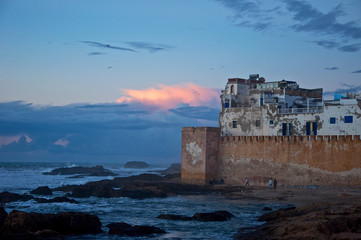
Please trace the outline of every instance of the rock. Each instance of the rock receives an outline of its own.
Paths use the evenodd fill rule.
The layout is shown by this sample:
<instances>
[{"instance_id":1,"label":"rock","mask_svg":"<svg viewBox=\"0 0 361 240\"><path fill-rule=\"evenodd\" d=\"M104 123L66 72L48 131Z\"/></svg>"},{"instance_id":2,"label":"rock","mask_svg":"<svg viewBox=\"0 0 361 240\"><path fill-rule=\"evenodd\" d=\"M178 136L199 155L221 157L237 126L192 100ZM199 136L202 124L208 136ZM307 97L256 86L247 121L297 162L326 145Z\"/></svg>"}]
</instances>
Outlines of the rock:
<instances>
[{"instance_id":1,"label":"rock","mask_svg":"<svg viewBox=\"0 0 361 240\"><path fill-rule=\"evenodd\" d=\"M0 230L5 220L8 215L8 214L3 207L0 207Z\"/></svg>"},{"instance_id":2,"label":"rock","mask_svg":"<svg viewBox=\"0 0 361 240\"><path fill-rule=\"evenodd\" d=\"M83 176L114 176L118 175L114 173L109 170L103 168L103 166L99 165L98 165L94 167L84 167L78 166L80 167L61 168L55 169L49 172L45 172L42 174L47 175L74 175L79 174Z\"/></svg>"},{"instance_id":3,"label":"rock","mask_svg":"<svg viewBox=\"0 0 361 240\"><path fill-rule=\"evenodd\" d=\"M45 230L50 230L58 233L62 235L66 235L73 234L77 235L88 234L94 234L101 233L101 222L97 216L79 212L67 212L56 214L27 213L21 211L13 210L7 217L3 225L3 231L4 235L10 235L26 233L34 233Z\"/></svg>"},{"instance_id":4,"label":"rock","mask_svg":"<svg viewBox=\"0 0 361 240\"><path fill-rule=\"evenodd\" d=\"M136 161L129 161L131 162L127 162L124 166L124 168L128 168L139 169L148 168L149 166L146 162Z\"/></svg>"},{"instance_id":5,"label":"rock","mask_svg":"<svg viewBox=\"0 0 361 240\"><path fill-rule=\"evenodd\" d=\"M179 220L186 221L193 220L193 218L188 216L182 215L166 214L162 214L156 217L160 219L175 220Z\"/></svg>"},{"instance_id":6,"label":"rock","mask_svg":"<svg viewBox=\"0 0 361 240\"><path fill-rule=\"evenodd\" d=\"M233 239L237 239L251 240L256 239L361 239L361 205L352 206L346 207L342 205L333 205L326 203L315 203L297 208L287 210L283 209L262 215L259 219L265 221L267 223L255 228L253 232L249 232L243 233L241 229L238 234Z\"/></svg>"},{"instance_id":7,"label":"rock","mask_svg":"<svg viewBox=\"0 0 361 240\"><path fill-rule=\"evenodd\" d=\"M38 198L33 199L39 203L51 203L60 202L64 203L65 202L72 203L76 204L79 203L79 202L73 199L70 199L66 197L56 197L51 199L39 198Z\"/></svg>"},{"instance_id":8,"label":"rock","mask_svg":"<svg viewBox=\"0 0 361 240\"><path fill-rule=\"evenodd\" d=\"M266 207L263 208L262 211L272 211L272 208L266 206Z\"/></svg>"},{"instance_id":9,"label":"rock","mask_svg":"<svg viewBox=\"0 0 361 240\"><path fill-rule=\"evenodd\" d=\"M164 175L175 174L179 174L181 171L181 164L179 163L174 163L172 164L171 165L171 166L164 170L156 171L159 172L159 173Z\"/></svg>"},{"instance_id":10,"label":"rock","mask_svg":"<svg viewBox=\"0 0 361 240\"><path fill-rule=\"evenodd\" d=\"M111 223L105 226L109 228L109 230L108 234L114 234L120 236L130 236L134 237L145 236L155 234L166 233L165 231L159 228L152 226L138 225L132 226L126 223L122 222L120 223Z\"/></svg>"},{"instance_id":11,"label":"rock","mask_svg":"<svg viewBox=\"0 0 361 240\"><path fill-rule=\"evenodd\" d=\"M194 214L192 218L196 220L203 221L224 221L228 220L233 217L234 217L234 215L226 211L214 211L216 212L206 213L198 213Z\"/></svg>"},{"instance_id":12,"label":"rock","mask_svg":"<svg viewBox=\"0 0 361 240\"><path fill-rule=\"evenodd\" d=\"M3 204L11 202L20 201L27 201L33 199L33 196L25 194L22 195L14 193L6 192L1 192L0 195L0 203Z\"/></svg>"},{"instance_id":13,"label":"rock","mask_svg":"<svg viewBox=\"0 0 361 240\"><path fill-rule=\"evenodd\" d=\"M45 195L51 195L53 194L51 189L47 186L41 186L43 187L39 187L31 191L30 194Z\"/></svg>"}]
</instances>

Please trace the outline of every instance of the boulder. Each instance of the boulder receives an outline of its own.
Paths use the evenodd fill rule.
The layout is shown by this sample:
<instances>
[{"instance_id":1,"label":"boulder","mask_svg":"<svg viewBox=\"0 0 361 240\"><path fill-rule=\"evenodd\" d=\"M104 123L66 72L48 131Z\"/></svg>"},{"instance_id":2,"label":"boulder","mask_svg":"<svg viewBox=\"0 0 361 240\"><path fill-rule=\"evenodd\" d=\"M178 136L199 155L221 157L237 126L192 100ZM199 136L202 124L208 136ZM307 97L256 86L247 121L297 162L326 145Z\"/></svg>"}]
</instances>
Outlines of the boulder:
<instances>
[{"instance_id":1,"label":"boulder","mask_svg":"<svg viewBox=\"0 0 361 240\"><path fill-rule=\"evenodd\" d=\"M105 226L109 228L109 230L108 234L112 234L120 236L130 236L134 237L149 236L147 235L166 233L165 231L159 228L152 226L140 225L136 225L132 226L129 224L122 222L118 223L111 223Z\"/></svg>"},{"instance_id":2,"label":"boulder","mask_svg":"<svg viewBox=\"0 0 361 240\"><path fill-rule=\"evenodd\" d=\"M361 205L352 206L338 205L331 205L333 204L319 202L303 206L296 208L282 209L271 213L267 213L258 218L261 221L267 221L262 225L257 227L252 231L247 232L240 229L238 233L232 237L235 239L249 240L260 239L361 239Z\"/></svg>"},{"instance_id":3,"label":"boulder","mask_svg":"<svg viewBox=\"0 0 361 240\"><path fill-rule=\"evenodd\" d=\"M99 165L98 165L94 167L86 167L78 166L80 167L61 168L55 169L49 172L45 172L42 174L47 175L73 175L80 174L80 176L114 176L118 175L114 173L109 170L103 168L103 166Z\"/></svg>"},{"instance_id":4,"label":"boulder","mask_svg":"<svg viewBox=\"0 0 361 240\"><path fill-rule=\"evenodd\" d=\"M53 194L51 189L47 186L42 186L40 187L39 187L31 191L30 194L45 195L51 195Z\"/></svg>"},{"instance_id":5,"label":"boulder","mask_svg":"<svg viewBox=\"0 0 361 240\"><path fill-rule=\"evenodd\" d=\"M33 199L33 196L25 194L22 195L14 193L7 192L5 191L0 193L0 203L3 204L11 202L20 201L27 201Z\"/></svg>"},{"instance_id":6,"label":"boulder","mask_svg":"<svg viewBox=\"0 0 361 240\"><path fill-rule=\"evenodd\" d=\"M5 220L8 215L8 214L3 207L0 207L0 230Z\"/></svg>"},{"instance_id":7,"label":"boulder","mask_svg":"<svg viewBox=\"0 0 361 240\"><path fill-rule=\"evenodd\" d=\"M56 232L62 235L67 235L72 234L76 235L89 234L94 234L101 233L101 222L97 216L79 212L65 212L57 214L52 214L30 213L25 212L21 211L13 210L7 217L4 222L3 227L3 231L4 235L9 236L20 233L34 233L45 230L51 230L53 235L55 231Z\"/></svg>"},{"instance_id":8,"label":"boulder","mask_svg":"<svg viewBox=\"0 0 361 240\"><path fill-rule=\"evenodd\" d=\"M138 161L129 161L131 162L127 162L124 166L124 168L128 168L139 169L148 168L149 166L146 162Z\"/></svg>"},{"instance_id":9,"label":"boulder","mask_svg":"<svg viewBox=\"0 0 361 240\"><path fill-rule=\"evenodd\" d=\"M193 215L193 219L201 221L224 221L228 220L233 217L235 216L227 211L214 211L216 212L204 213L197 213Z\"/></svg>"}]
</instances>

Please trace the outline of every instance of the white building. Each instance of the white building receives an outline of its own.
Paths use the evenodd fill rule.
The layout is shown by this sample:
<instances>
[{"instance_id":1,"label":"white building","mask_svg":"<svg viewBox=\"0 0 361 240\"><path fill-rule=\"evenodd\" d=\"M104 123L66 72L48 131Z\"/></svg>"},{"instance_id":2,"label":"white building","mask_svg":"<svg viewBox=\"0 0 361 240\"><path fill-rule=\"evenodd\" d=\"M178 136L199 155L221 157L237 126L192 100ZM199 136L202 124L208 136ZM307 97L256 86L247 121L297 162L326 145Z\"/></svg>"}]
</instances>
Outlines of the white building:
<instances>
[{"instance_id":1,"label":"white building","mask_svg":"<svg viewBox=\"0 0 361 240\"><path fill-rule=\"evenodd\" d=\"M316 89L301 89L296 82L283 80L274 82L267 82L257 74L252 74L248 79L234 78L228 79L226 86L221 95L222 106L219 121L222 136L295 136L318 135L361 135L361 99L353 94L339 100L327 101L323 101L322 88Z\"/></svg>"}]
</instances>

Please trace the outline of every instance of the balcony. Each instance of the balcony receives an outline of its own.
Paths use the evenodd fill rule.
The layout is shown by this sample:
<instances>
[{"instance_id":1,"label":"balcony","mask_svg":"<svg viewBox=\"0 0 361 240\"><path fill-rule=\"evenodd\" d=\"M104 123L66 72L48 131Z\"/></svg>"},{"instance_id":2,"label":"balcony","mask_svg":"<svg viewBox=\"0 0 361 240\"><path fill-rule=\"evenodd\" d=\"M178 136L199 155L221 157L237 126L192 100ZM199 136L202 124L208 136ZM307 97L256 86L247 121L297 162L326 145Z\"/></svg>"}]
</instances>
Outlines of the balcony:
<instances>
[{"instance_id":1,"label":"balcony","mask_svg":"<svg viewBox=\"0 0 361 240\"><path fill-rule=\"evenodd\" d=\"M292 108L282 109L278 109L278 114L300 114L317 113L322 113L324 111L323 107L311 107L307 108Z\"/></svg>"}]
</instances>

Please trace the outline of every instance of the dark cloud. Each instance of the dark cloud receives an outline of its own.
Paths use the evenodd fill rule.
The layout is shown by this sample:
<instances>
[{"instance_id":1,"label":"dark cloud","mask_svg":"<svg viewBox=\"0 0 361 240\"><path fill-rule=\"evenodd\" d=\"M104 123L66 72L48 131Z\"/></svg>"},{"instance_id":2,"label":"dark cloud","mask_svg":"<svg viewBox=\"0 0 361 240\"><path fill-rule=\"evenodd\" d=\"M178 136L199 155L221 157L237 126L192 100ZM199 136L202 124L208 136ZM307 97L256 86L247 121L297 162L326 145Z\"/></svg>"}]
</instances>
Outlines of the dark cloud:
<instances>
[{"instance_id":1,"label":"dark cloud","mask_svg":"<svg viewBox=\"0 0 361 240\"><path fill-rule=\"evenodd\" d=\"M134 48L139 49L143 49L148 51L151 53L157 52L160 51L165 51L173 48L174 47L162 44L158 44L143 42L126 42L128 45Z\"/></svg>"},{"instance_id":2,"label":"dark cloud","mask_svg":"<svg viewBox=\"0 0 361 240\"><path fill-rule=\"evenodd\" d=\"M359 70L354 71L351 73L361 73L361 69Z\"/></svg>"},{"instance_id":3,"label":"dark cloud","mask_svg":"<svg viewBox=\"0 0 361 240\"><path fill-rule=\"evenodd\" d=\"M40 159L58 159L65 154L69 160L88 159L117 161L133 159L160 162L179 161L180 157L181 137L181 128L185 126L200 126L205 123L212 123L217 126L219 110L205 107L191 107L186 105L166 112L161 111L155 112L148 111L146 107L130 104L76 104L64 106L37 106L19 101L15 102L0 103L0 137L9 137L20 136L19 140L5 145L0 145L0 159L15 157L22 160L26 159L34 161ZM68 144L59 145L54 144L61 139ZM27 141L27 136L32 141Z\"/></svg>"},{"instance_id":4,"label":"dark cloud","mask_svg":"<svg viewBox=\"0 0 361 240\"><path fill-rule=\"evenodd\" d=\"M95 47L109 49L125 51L137 52L136 51L130 48L119 47L117 46L113 46L109 44L107 44L91 41L79 41L93 47Z\"/></svg>"},{"instance_id":5,"label":"dark cloud","mask_svg":"<svg viewBox=\"0 0 361 240\"><path fill-rule=\"evenodd\" d=\"M213 0L219 2L226 7L232 10L233 13L232 22L235 26L251 28L256 31L274 30L282 35L287 31L303 33L310 33L312 38L315 39L326 36L332 39L338 39L332 41L316 40L311 42L328 49L332 49L345 52L356 52L360 50L361 31L361 27L359 23L355 21L342 22L340 18L346 14L343 9L343 5L339 4L326 13L322 12L307 1L295 0L286 0L280 1L278 6L276 6L271 9L266 9L265 5L261 1L251 0L236 0L232 1L224 0ZM284 22L289 22L289 25L285 29L279 21L282 17Z\"/></svg>"},{"instance_id":6,"label":"dark cloud","mask_svg":"<svg viewBox=\"0 0 361 240\"><path fill-rule=\"evenodd\" d=\"M103 55L107 53L99 52L91 52L87 54L90 56L92 56Z\"/></svg>"},{"instance_id":7,"label":"dark cloud","mask_svg":"<svg viewBox=\"0 0 361 240\"><path fill-rule=\"evenodd\" d=\"M235 26L242 27L246 27L251 28L257 31L262 31L266 30L272 26L272 20L273 18L271 14L279 9L278 7L272 9L268 9L264 11L260 8L259 4L254 1L244 0L231 0L233 1L225 0L216 0L214 1L219 2L226 7L232 10L234 14L232 18L232 21Z\"/></svg>"},{"instance_id":8,"label":"dark cloud","mask_svg":"<svg viewBox=\"0 0 361 240\"><path fill-rule=\"evenodd\" d=\"M321 40L319 41L313 41L318 45L324 47L328 49L333 49L338 47L341 45L338 43L333 41L329 41Z\"/></svg>"},{"instance_id":9,"label":"dark cloud","mask_svg":"<svg viewBox=\"0 0 361 240\"><path fill-rule=\"evenodd\" d=\"M284 1L286 5L288 10L294 14L293 18L300 23L295 24L296 31L300 31L329 34L332 35L337 34L344 38L349 39L361 39L361 28L356 22L352 21L345 23L340 23L337 18L346 14L342 11L342 4L340 4L327 13L323 13L314 7L310 4L304 1L296 0L288 0Z\"/></svg>"},{"instance_id":10,"label":"dark cloud","mask_svg":"<svg viewBox=\"0 0 361 240\"><path fill-rule=\"evenodd\" d=\"M332 71L336 70L339 70L339 68L337 67L326 67L323 69Z\"/></svg>"},{"instance_id":11,"label":"dark cloud","mask_svg":"<svg viewBox=\"0 0 361 240\"><path fill-rule=\"evenodd\" d=\"M345 45L338 48L340 51L347 52L356 52L360 50L361 46L361 44L353 44L351 45Z\"/></svg>"}]
</instances>

